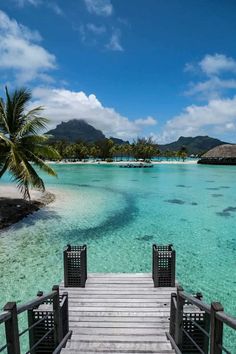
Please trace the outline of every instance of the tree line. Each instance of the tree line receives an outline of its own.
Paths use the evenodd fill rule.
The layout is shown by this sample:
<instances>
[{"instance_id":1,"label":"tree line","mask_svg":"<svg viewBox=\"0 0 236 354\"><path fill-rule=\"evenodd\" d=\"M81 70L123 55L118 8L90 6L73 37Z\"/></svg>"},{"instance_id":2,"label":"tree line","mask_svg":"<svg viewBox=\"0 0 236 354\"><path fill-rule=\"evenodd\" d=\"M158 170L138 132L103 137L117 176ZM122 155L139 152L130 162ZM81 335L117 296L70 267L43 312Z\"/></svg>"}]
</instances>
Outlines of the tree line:
<instances>
[{"instance_id":1,"label":"tree line","mask_svg":"<svg viewBox=\"0 0 236 354\"><path fill-rule=\"evenodd\" d=\"M135 159L150 160L155 157L164 157L167 159L173 159L173 158L185 160L187 156L187 151L185 147L183 147L178 151L160 151L158 145L150 138L139 138L129 145L128 143L122 144L115 144L112 139L106 139L93 143L87 143L80 141L74 142L76 143L71 143L65 140L52 141L49 143L52 148L56 150L61 157L61 159L78 160L82 161L89 158L98 159L109 161L116 161L126 159Z\"/></svg>"}]
</instances>

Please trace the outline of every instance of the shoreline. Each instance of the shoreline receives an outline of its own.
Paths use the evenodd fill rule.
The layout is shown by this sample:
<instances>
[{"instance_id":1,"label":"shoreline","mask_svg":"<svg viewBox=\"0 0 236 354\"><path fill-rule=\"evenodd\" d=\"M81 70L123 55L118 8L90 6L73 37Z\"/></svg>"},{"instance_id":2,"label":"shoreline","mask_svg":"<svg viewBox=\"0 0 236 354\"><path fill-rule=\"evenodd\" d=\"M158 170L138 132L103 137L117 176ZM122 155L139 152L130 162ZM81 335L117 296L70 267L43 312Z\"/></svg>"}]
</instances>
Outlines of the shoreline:
<instances>
[{"instance_id":1,"label":"shoreline","mask_svg":"<svg viewBox=\"0 0 236 354\"><path fill-rule=\"evenodd\" d=\"M21 194L14 186L8 185L2 185L0 188L0 232L6 228L11 226L20 221L29 215L37 211L51 203L55 201L55 194L47 191L43 192L32 190L31 193L31 200L29 201L23 199Z\"/></svg>"},{"instance_id":2,"label":"shoreline","mask_svg":"<svg viewBox=\"0 0 236 354\"><path fill-rule=\"evenodd\" d=\"M131 161L115 161L111 162L103 161L65 161L57 162L51 161L47 161L45 162L49 164L60 165L121 165L136 164L140 164L144 163L145 164L146 162L139 161L135 161L129 160ZM175 161L170 161L166 160L167 161L151 161L150 163L153 165L172 164L177 165L175 164L186 165L192 165L197 164L198 160Z\"/></svg>"}]
</instances>

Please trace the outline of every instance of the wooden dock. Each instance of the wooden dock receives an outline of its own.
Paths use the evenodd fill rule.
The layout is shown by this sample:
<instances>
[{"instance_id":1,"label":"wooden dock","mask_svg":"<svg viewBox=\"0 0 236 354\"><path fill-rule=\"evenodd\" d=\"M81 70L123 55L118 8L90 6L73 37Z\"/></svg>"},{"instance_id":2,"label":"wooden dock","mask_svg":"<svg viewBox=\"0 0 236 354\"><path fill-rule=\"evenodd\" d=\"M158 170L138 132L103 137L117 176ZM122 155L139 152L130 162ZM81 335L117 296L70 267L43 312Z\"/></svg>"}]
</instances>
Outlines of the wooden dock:
<instances>
[{"instance_id":1,"label":"wooden dock","mask_svg":"<svg viewBox=\"0 0 236 354\"><path fill-rule=\"evenodd\" d=\"M169 328L170 306L171 293L176 292L176 288L154 288L151 273L89 273L85 288L65 288L62 283L59 290L63 291L67 291L69 295L69 326L72 331L72 337L67 343L66 348L62 350L61 354L68 354L83 353L87 354L98 353L133 353L146 354L151 353L166 354L175 353L170 343L165 335Z\"/></svg>"}]
</instances>

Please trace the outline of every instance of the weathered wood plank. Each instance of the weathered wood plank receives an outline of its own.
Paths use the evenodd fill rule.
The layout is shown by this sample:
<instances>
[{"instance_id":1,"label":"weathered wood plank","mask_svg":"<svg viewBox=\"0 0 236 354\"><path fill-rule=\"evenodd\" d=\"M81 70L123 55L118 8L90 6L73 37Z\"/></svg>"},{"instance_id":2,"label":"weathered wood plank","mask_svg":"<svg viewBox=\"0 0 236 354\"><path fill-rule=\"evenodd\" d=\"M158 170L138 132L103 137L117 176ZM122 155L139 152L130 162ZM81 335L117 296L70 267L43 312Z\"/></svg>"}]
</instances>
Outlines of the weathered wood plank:
<instances>
[{"instance_id":1,"label":"weathered wood plank","mask_svg":"<svg viewBox=\"0 0 236 354\"><path fill-rule=\"evenodd\" d=\"M89 273L88 279L85 288L65 288L61 284L61 291L67 291L69 294L69 317L70 327L73 331L71 339L61 354L90 353L110 353L124 353L157 354L174 353L168 340L165 334L169 326L170 304L170 294L176 289L172 288L154 288L150 273L130 274L125 273L115 274L98 273L94 274Z\"/></svg>"}]
</instances>

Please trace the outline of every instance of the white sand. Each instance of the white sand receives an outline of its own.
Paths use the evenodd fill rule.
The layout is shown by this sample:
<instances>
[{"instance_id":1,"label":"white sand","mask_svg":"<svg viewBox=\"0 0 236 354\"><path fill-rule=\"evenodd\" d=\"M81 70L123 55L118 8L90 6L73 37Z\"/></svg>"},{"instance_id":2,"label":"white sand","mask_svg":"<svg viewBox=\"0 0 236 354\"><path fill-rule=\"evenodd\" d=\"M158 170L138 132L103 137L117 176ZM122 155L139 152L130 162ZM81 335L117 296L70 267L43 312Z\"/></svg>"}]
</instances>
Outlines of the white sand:
<instances>
[{"instance_id":1,"label":"white sand","mask_svg":"<svg viewBox=\"0 0 236 354\"><path fill-rule=\"evenodd\" d=\"M49 161L46 163L51 164L64 164L68 165L72 164L83 165L116 165L135 164L139 164L143 162L139 161L133 161L129 160L131 161L115 161L111 162L101 161L91 161L83 162L85 161L67 162L66 161L56 162ZM197 160L193 160L179 161L175 161L171 160L171 161L166 160L164 161L151 161L151 164L155 165L166 164L175 164L173 165L180 164L190 165L197 164Z\"/></svg>"}]
</instances>

